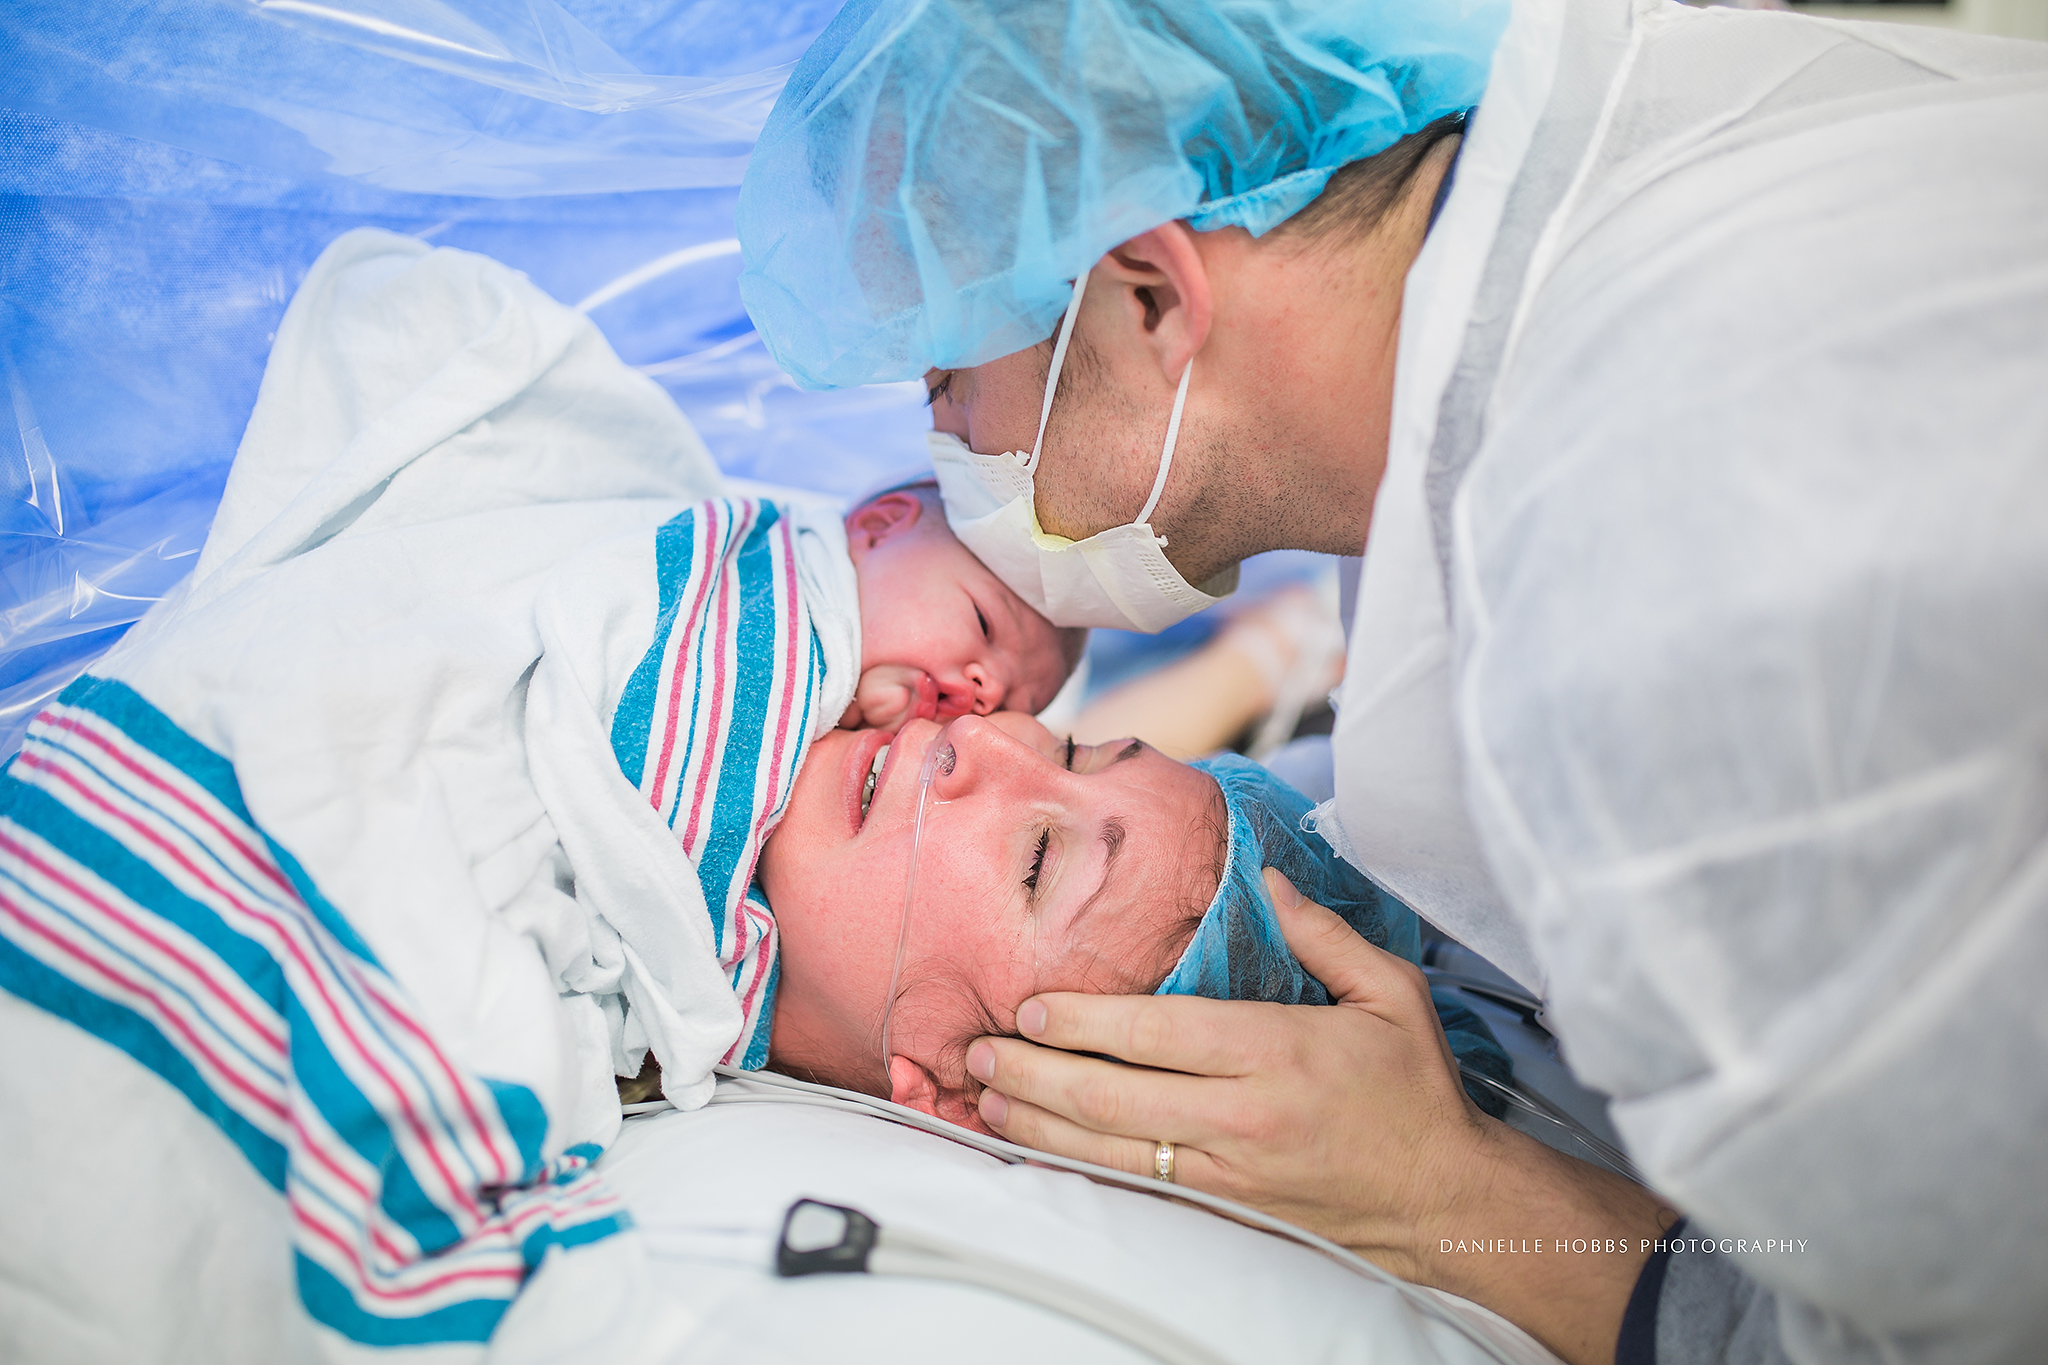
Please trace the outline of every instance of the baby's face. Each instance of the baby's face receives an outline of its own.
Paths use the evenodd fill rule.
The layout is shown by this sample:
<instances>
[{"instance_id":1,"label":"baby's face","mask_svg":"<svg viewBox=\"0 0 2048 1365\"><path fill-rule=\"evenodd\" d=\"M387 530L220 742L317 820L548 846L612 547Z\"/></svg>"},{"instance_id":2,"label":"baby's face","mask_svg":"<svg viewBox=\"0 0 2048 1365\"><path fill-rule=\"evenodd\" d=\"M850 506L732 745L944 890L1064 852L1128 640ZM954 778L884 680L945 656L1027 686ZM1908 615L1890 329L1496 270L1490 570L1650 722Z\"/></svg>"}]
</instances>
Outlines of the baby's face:
<instances>
[{"instance_id":1,"label":"baby's face","mask_svg":"<svg viewBox=\"0 0 2048 1365\"><path fill-rule=\"evenodd\" d=\"M1136 743L1070 747L1025 715L1010 712L956 722L948 735L955 761L933 779L934 804L917 858L917 915L889 1029L889 1063L881 1058L881 1034L902 924L918 814L921 762L942 727L914 720L892 737L876 730L836 730L811 747L785 815L763 850L758 871L781 932L780 970L772 1037L776 1065L891 1097L966 1126L981 1127L964 1061L967 1045L982 1033L1012 1033L1017 1006L1040 990L1147 993L1172 969L1212 896L1228 827L1217 785L1209 776Z\"/></svg>"},{"instance_id":2,"label":"baby's face","mask_svg":"<svg viewBox=\"0 0 2048 1365\"><path fill-rule=\"evenodd\" d=\"M854 703L841 724L892 729L912 719L940 720L1007 709L1032 714L1050 703L1071 670L1077 648L1076 633L1059 631L1029 607L952 535L936 502L908 489L871 500L847 517L848 544L858 578L861 617L862 671Z\"/></svg>"}]
</instances>

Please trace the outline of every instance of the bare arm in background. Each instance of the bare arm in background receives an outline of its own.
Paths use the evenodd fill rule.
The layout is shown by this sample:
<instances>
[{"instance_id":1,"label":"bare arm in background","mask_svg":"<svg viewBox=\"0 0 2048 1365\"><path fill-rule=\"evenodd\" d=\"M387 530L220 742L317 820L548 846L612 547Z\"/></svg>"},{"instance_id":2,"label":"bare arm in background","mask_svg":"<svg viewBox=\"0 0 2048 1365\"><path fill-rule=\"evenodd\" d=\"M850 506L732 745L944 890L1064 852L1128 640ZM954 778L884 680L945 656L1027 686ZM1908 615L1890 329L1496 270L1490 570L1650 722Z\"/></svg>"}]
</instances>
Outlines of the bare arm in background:
<instances>
[{"instance_id":1,"label":"bare arm in background","mask_svg":"<svg viewBox=\"0 0 2048 1365\"><path fill-rule=\"evenodd\" d=\"M1086 745L1136 737L1178 760L1200 757L1224 748L1277 706L1292 683L1299 699L1318 700L1342 679L1342 626L1311 590L1297 586L1281 590L1233 616L1211 640L1192 652L1100 695L1081 710L1070 727L1073 738Z\"/></svg>"}]
</instances>

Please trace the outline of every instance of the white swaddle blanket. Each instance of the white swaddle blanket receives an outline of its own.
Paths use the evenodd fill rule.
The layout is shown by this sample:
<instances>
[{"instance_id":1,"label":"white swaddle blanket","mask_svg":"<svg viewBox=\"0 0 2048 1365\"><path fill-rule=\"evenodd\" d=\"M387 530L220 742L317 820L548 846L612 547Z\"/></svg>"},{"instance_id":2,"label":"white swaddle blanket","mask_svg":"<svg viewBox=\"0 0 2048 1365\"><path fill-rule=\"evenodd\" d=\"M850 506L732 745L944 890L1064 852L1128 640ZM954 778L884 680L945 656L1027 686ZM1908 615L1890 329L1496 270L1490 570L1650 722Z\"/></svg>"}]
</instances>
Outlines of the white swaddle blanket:
<instances>
[{"instance_id":1,"label":"white swaddle blanket","mask_svg":"<svg viewBox=\"0 0 2048 1365\"><path fill-rule=\"evenodd\" d=\"M0 832L39 857L38 809L59 826L142 809L155 789L184 801L158 824L109 825L135 878L166 877L179 891L159 904L71 847L67 887L108 882L82 911L25 872L11 882L47 920L108 911L165 916L151 944L170 939L189 899L206 911L205 927L154 966L227 1003L254 1033L198 1053L169 1079L286 1195L300 1293L332 1358L370 1347L482 1345L524 1273L554 1246L622 1247L621 1220L585 1167L620 1123L611 1075L651 1046L680 1105L708 1094L711 1068L755 1032L767 1000L737 998L728 926L776 801L752 811L742 855L707 899L673 818L623 774L611 731L622 693L657 640L659 527L704 524L719 507L770 522L756 504L715 501L721 478L694 431L659 388L621 363L591 324L488 259L358 230L324 252L286 314L212 534L193 575L44 718L16 766ZM804 744L850 701L858 665L857 596L835 518L783 508L780 533L791 598L802 580L813 706L776 756L785 793ZM74 1023L51 1000L74 985L113 999L181 1048L168 988L130 995L17 933L0 984ZM126 1304L134 1340L111 1342L84 1294L53 1315L40 1345L68 1358L157 1356L146 1305ZM173 1315L204 1296L206 1266L178 1264L192 1228L154 1224L147 1200L128 1217L138 1241L168 1248L143 1297ZM291 940L252 969L228 923ZM305 1340L290 1324L248 1334L252 1356ZM307 1047L349 1098L325 1109ZM90 1023L83 1027L148 1064L141 1044ZM244 905L223 860L271 899ZM80 1169L123 1159L112 1146L80 1154ZM10 1149L42 1140L19 1121L4 1131ZM192 1028L238 1029L208 1004ZM231 1225L247 1212L226 1201L206 1214ZM24 1248L60 1268L71 1250ZM78 1097L37 1093L52 1115Z\"/></svg>"}]
</instances>

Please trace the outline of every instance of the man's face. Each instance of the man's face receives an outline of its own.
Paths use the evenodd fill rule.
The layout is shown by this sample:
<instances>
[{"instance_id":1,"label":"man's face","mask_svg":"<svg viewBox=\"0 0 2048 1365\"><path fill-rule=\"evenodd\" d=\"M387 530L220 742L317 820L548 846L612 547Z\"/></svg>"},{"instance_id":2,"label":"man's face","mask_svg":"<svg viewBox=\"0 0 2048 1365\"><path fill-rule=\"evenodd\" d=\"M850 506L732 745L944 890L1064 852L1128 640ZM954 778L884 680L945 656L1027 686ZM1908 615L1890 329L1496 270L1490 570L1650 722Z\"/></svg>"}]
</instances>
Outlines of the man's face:
<instances>
[{"instance_id":1,"label":"man's face","mask_svg":"<svg viewBox=\"0 0 2048 1365\"><path fill-rule=\"evenodd\" d=\"M1441 164L1414 183L1392 228L1329 249L1271 233L1258 240L1239 227L1197 233L1177 221L1138 235L1104 256L1091 271L1034 475L1035 509L1042 529L1075 540L1135 521L1153 488L1181 377L1191 375L1173 460L1150 524L1167 539L1163 553L1188 582L1198 585L1253 554L1281 547L1356 555L1365 540L1386 453L1405 276L1421 242ZM975 367L928 372L936 425L984 456L1033 450L1053 345L1048 341Z\"/></svg>"},{"instance_id":2,"label":"man's face","mask_svg":"<svg viewBox=\"0 0 2048 1365\"><path fill-rule=\"evenodd\" d=\"M910 948L890 1025L890 1049L934 1078L948 1119L973 1121L964 1050L977 1035L1014 1030L1015 1009L1030 995L1047 990L1150 991L1172 967L1214 892L1226 830L1219 791L1210 777L1136 743L1070 747L1025 715L1005 713L953 722L951 770L936 772L920 855ZM942 726L918 720L891 737L878 731L834 731L812 747L786 813L764 849L758 869L783 941L773 1035L777 1063L879 1091L886 1083L880 1042L909 884L922 761ZM888 750L870 794L866 781L884 745Z\"/></svg>"},{"instance_id":3,"label":"man's face","mask_svg":"<svg viewBox=\"0 0 2048 1365\"><path fill-rule=\"evenodd\" d=\"M1127 398L1110 370L1078 335L1066 361L1034 478L1035 508L1042 530L1077 541L1133 520L1144 505L1156 475L1171 407L1171 389L1161 403L1145 404ZM1034 449L1052 348L1049 342L969 369L929 372L926 377L936 429L957 435L976 453L999 454ZM1177 480L1172 478L1152 521L1162 528L1177 524L1184 493L1195 485L1192 451L1186 460L1176 454Z\"/></svg>"}]
</instances>

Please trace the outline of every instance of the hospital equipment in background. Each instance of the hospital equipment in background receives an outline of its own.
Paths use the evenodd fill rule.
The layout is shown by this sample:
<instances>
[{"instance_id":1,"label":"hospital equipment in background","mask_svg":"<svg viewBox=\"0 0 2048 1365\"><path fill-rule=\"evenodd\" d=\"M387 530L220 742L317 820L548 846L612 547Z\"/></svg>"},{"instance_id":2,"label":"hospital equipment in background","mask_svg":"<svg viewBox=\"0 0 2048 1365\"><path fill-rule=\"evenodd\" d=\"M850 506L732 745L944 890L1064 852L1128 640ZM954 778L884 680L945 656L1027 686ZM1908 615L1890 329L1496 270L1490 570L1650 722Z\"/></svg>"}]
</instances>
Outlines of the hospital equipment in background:
<instances>
[{"instance_id":1,"label":"hospital equipment in background","mask_svg":"<svg viewBox=\"0 0 2048 1365\"><path fill-rule=\"evenodd\" d=\"M1783 8L1818 17L1877 21L1946 28L1968 33L2048 40L2048 5L2038 0L1743 0L1736 8ZM1702 0L1685 0L1697 4Z\"/></svg>"}]
</instances>

